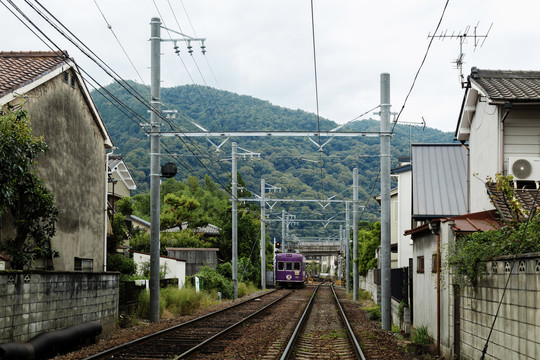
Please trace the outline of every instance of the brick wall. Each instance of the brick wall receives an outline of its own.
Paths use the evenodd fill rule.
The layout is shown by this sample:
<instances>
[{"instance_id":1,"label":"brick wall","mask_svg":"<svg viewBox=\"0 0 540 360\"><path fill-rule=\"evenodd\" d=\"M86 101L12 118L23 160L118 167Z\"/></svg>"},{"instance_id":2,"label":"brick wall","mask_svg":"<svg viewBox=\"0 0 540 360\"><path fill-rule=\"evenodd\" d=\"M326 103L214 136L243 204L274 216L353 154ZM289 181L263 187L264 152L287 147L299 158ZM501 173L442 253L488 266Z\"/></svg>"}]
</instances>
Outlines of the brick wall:
<instances>
[{"instance_id":1,"label":"brick wall","mask_svg":"<svg viewBox=\"0 0 540 360\"><path fill-rule=\"evenodd\" d=\"M468 287L461 294L460 338L461 359L478 359L484 346L508 277L508 287L504 296L488 347L486 359L524 359L531 360L540 358L540 254L536 253L517 258L512 269L512 258L504 257L488 263L487 267L489 274L480 282L476 288Z\"/></svg>"},{"instance_id":2,"label":"brick wall","mask_svg":"<svg viewBox=\"0 0 540 360\"><path fill-rule=\"evenodd\" d=\"M64 328L72 325L95 320L100 321L103 328L102 335L111 333L116 327L116 322L118 315L119 287L119 274L112 272L106 273L84 272L41 272L31 271L27 272L4 271L0 273L0 342L25 342L40 333Z\"/></svg>"}]
</instances>

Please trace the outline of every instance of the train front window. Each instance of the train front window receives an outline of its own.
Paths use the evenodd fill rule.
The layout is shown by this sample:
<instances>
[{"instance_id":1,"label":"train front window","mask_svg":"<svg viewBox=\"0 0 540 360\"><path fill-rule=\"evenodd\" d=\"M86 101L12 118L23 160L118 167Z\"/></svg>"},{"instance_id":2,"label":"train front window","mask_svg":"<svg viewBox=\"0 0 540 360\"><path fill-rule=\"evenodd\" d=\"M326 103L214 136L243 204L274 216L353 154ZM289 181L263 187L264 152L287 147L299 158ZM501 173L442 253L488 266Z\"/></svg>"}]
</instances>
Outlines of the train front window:
<instances>
[{"instance_id":1,"label":"train front window","mask_svg":"<svg viewBox=\"0 0 540 360\"><path fill-rule=\"evenodd\" d=\"M284 262L278 262L278 271L283 271L284 269Z\"/></svg>"},{"instance_id":2,"label":"train front window","mask_svg":"<svg viewBox=\"0 0 540 360\"><path fill-rule=\"evenodd\" d=\"M301 263L299 262L294 262L294 270L298 271L301 270Z\"/></svg>"},{"instance_id":3,"label":"train front window","mask_svg":"<svg viewBox=\"0 0 540 360\"><path fill-rule=\"evenodd\" d=\"M292 262L286 262L286 270L288 271L292 271L293 267Z\"/></svg>"}]
</instances>

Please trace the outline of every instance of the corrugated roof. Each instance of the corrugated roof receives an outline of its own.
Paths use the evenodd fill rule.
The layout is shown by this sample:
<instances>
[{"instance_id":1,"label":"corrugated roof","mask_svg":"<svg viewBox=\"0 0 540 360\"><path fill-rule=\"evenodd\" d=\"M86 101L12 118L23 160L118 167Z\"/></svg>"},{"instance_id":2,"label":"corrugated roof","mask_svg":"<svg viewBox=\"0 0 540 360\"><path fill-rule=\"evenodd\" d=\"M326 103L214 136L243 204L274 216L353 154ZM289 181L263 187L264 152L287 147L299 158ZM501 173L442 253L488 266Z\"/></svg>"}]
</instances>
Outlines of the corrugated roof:
<instances>
[{"instance_id":1,"label":"corrugated roof","mask_svg":"<svg viewBox=\"0 0 540 360\"><path fill-rule=\"evenodd\" d=\"M500 70L483 70L473 67L469 78L472 84L478 87L483 93L489 97L491 101L498 101L527 102L540 100L540 71L522 71Z\"/></svg>"},{"instance_id":2,"label":"corrugated roof","mask_svg":"<svg viewBox=\"0 0 540 360\"><path fill-rule=\"evenodd\" d=\"M466 213L466 151L460 144L412 144L412 151L413 218L436 218L460 215Z\"/></svg>"},{"instance_id":3,"label":"corrugated roof","mask_svg":"<svg viewBox=\"0 0 540 360\"><path fill-rule=\"evenodd\" d=\"M61 66L70 60L68 56L61 52L0 52L0 97L38 79L53 70Z\"/></svg>"}]
</instances>

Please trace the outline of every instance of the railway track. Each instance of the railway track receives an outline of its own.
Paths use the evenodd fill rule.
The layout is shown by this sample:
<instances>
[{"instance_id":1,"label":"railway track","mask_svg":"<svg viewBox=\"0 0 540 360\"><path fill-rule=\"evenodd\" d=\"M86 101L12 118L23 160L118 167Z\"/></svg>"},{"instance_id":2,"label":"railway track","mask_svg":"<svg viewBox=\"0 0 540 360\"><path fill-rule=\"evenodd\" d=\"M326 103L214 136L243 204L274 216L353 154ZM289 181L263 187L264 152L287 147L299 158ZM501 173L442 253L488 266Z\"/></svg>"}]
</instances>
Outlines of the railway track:
<instances>
[{"instance_id":1,"label":"railway track","mask_svg":"<svg viewBox=\"0 0 540 360\"><path fill-rule=\"evenodd\" d=\"M190 321L103 352L87 358L86 360L117 359L182 359L199 350L204 348L214 340L230 331L267 308L287 297L292 292L283 290L279 291L272 291L260 297L242 302L227 308Z\"/></svg>"},{"instance_id":2,"label":"railway track","mask_svg":"<svg viewBox=\"0 0 540 360\"><path fill-rule=\"evenodd\" d=\"M291 359L296 359L300 360L309 359L365 359L362 351L336 295L333 286L321 285L314 292L293 334L282 355L280 360Z\"/></svg>"}]
</instances>

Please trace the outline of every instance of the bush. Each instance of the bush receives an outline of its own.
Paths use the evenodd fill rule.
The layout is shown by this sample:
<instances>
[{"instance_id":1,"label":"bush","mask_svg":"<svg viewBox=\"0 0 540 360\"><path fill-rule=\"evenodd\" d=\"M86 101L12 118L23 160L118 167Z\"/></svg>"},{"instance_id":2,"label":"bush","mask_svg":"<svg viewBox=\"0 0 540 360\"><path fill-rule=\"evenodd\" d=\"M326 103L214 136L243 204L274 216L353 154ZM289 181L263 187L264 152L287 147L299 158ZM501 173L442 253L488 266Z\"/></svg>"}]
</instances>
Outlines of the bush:
<instances>
[{"instance_id":1,"label":"bush","mask_svg":"<svg viewBox=\"0 0 540 360\"><path fill-rule=\"evenodd\" d=\"M412 333L411 337L411 341L416 344L425 345L427 345L431 343L431 339L429 335L427 326L420 326Z\"/></svg>"},{"instance_id":2,"label":"bush","mask_svg":"<svg viewBox=\"0 0 540 360\"><path fill-rule=\"evenodd\" d=\"M229 279L232 279L232 264L229 262L225 262L227 263L219 264L217 266L217 272L222 276Z\"/></svg>"},{"instance_id":3,"label":"bush","mask_svg":"<svg viewBox=\"0 0 540 360\"><path fill-rule=\"evenodd\" d=\"M205 307L213 303L212 299L210 294L202 291L198 292L191 286L187 286L181 289L170 287L163 290L159 296L165 299L166 308L175 315L191 315L192 313L200 308Z\"/></svg>"},{"instance_id":4,"label":"bush","mask_svg":"<svg viewBox=\"0 0 540 360\"><path fill-rule=\"evenodd\" d=\"M229 299L233 298L233 289L232 282L226 279L222 276L215 270L207 266L203 266L195 276L199 277L203 282L203 289L208 291L215 290L221 292L223 297Z\"/></svg>"},{"instance_id":5,"label":"bush","mask_svg":"<svg viewBox=\"0 0 540 360\"><path fill-rule=\"evenodd\" d=\"M258 291L258 289L254 284L249 282L247 283L240 282L238 285L238 297L242 297L250 294L254 292Z\"/></svg>"},{"instance_id":6,"label":"bush","mask_svg":"<svg viewBox=\"0 0 540 360\"><path fill-rule=\"evenodd\" d=\"M127 280L131 276L135 274L137 270L137 265L133 260L128 258L121 254L111 254L107 256L107 271L117 271L121 273L120 280Z\"/></svg>"}]
</instances>

